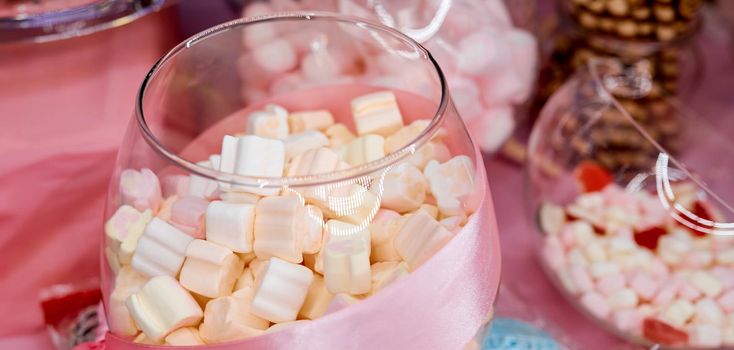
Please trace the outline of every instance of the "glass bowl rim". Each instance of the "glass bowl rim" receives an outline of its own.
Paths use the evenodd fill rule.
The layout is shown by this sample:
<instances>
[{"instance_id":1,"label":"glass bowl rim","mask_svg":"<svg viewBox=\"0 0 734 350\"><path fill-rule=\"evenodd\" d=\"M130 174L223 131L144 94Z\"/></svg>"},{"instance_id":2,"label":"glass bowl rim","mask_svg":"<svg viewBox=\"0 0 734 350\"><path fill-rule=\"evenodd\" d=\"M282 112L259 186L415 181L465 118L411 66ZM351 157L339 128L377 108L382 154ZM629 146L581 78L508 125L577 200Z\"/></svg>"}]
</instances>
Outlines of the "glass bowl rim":
<instances>
[{"instance_id":1,"label":"glass bowl rim","mask_svg":"<svg viewBox=\"0 0 734 350\"><path fill-rule=\"evenodd\" d=\"M117 0L97 0L82 5L65 8L60 8L47 11L36 12L29 14L17 14L13 16L0 16L0 28L16 31L17 36L6 40L0 40L0 45L7 45L21 43L43 43L80 37L123 26L174 3L179 0L154 0L142 7L139 1ZM62 28L42 33L37 33L32 31L42 27Z\"/></svg>"},{"instance_id":2,"label":"glass bowl rim","mask_svg":"<svg viewBox=\"0 0 734 350\"><path fill-rule=\"evenodd\" d=\"M178 44L155 63L146 75L137 94L135 105L136 126L149 146L167 161L189 173L213 180L254 188L280 188L284 186L294 187L323 185L362 178L383 169L388 169L400 161L413 154L422 146L430 141L440 131L440 126L445 118L450 99L447 82L443 72L433 56L419 43L397 30L366 19L336 13L317 11L290 11L234 20L217 25L196 34ZM408 44L421 55L420 60L425 59L432 64L440 83L441 93L439 105L428 126L407 145L379 159L343 170L320 174L292 177L257 177L226 173L200 165L179 156L161 144L146 122L143 107L144 96L148 86L165 64L180 52L190 48L205 39L230 30L257 24L282 21L315 21L313 20L353 25L359 28L385 33ZM473 147L473 141L469 139Z\"/></svg>"}]
</instances>

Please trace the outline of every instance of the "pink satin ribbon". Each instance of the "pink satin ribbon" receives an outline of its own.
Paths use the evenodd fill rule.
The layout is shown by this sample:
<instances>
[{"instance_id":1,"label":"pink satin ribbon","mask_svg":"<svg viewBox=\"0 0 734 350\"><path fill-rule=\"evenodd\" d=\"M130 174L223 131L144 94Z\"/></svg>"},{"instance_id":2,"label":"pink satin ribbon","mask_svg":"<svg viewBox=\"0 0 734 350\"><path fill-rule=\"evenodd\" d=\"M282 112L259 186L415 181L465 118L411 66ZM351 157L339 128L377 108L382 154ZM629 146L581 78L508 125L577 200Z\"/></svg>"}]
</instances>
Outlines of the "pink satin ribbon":
<instances>
[{"instance_id":1,"label":"pink satin ribbon","mask_svg":"<svg viewBox=\"0 0 734 350\"><path fill-rule=\"evenodd\" d=\"M498 290L501 269L499 240L493 204L480 154L477 149L477 179L481 187L478 194L483 198L481 207L469 220L465 227L435 256L414 272L374 296L348 308L311 322L300 324L275 332L237 342L191 347L177 347L177 349L201 349L224 350L259 349L415 349L431 350L463 349L477 332L487 321ZM94 344L96 350L103 346L108 350L169 349L171 347L136 344L109 333L104 342Z\"/></svg>"}]
</instances>

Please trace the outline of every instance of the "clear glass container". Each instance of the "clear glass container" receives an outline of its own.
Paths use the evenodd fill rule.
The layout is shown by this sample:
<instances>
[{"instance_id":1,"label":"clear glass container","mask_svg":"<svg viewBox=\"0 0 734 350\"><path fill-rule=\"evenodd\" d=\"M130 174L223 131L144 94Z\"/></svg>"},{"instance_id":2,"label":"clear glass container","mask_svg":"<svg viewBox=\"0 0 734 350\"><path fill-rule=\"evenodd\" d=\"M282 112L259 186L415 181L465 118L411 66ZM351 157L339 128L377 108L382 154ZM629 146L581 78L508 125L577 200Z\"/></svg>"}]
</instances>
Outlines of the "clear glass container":
<instances>
[{"instance_id":1,"label":"clear glass container","mask_svg":"<svg viewBox=\"0 0 734 350\"><path fill-rule=\"evenodd\" d=\"M656 98L650 109L635 109L632 102L658 92L643 61L629 66L616 59L593 59L558 90L545 106L530 138L527 174L529 209L538 225L537 247L542 265L550 278L570 303L611 332L633 343L671 348L720 348L733 346L734 314L731 304L734 293L734 261L728 259L734 251L734 193L730 174L734 167L734 147L727 137L672 97L664 95ZM651 118L651 114L664 116L657 128L651 129L639 121ZM666 125L682 125L674 133ZM659 130L671 131L666 138Z\"/></svg>"},{"instance_id":2,"label":"clear glass container","mask_svg":"<svg viewBox=\"0 0 734 350\"><path fill-rule=\"evenodd\" d=\"M413 40L388 27L341 15L300 12L237 20L207 30L176 46L151 69L141 88L134 113L120 149L108 192L102 260L103 292L111 334L106 344L111 350L138 343L161 345L216 343L278 337L274 330L313 329L314 342L341 336L315 331L345 315L340 310L379 308L381 294L411 288L415 278L440 268L437 261L452 253L451 245L461 237L485 237L474 253L461 250L454 270L469 256L492 262L478 266L482 277L480 293L456 297L456 302L475 303L484 314L465 325L441 325L468 335L452 340L461 349L489 322L498 284L499 254L495 230L477 230L474 225L492 216L488 197L481 158L454 107L441 70L428 52ZM350 78L326 79L312 86L287 84L268 92L241 94L247 86L256 88L293 68L308 66L316 70L343 69L351 71ZM400 91L385 82L394 72L371 69L375 53L411 74ZM442 291L414 290L407 299L433 300L462 285L459 273ZM412 324L375 321L371 327L402 330L424 338L427 330ZM344 55L358 57L356 66L340 67L332 58ZM353 342L372 342L368 331L351 330ZM268 44L255 49L242 48L243 41L268 39ZM407 313L419 315L432 310L406 309Z\"/></svg>"}]
</instances>

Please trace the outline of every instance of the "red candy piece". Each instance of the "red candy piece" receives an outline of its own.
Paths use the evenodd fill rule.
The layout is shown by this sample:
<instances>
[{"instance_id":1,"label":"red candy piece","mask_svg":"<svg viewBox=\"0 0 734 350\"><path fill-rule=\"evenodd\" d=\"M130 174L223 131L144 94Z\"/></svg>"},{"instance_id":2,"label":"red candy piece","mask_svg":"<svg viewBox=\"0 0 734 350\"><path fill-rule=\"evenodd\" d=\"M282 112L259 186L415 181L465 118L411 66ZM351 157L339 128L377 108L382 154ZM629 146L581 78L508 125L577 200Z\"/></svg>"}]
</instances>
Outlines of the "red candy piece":
<instances>
[{"instance_id":1,"label":"red candy piece","mask_svg":"<svg viewBox=\"0 0 734 350\"><path fill-rule=\"evenodd\" d=\"M700 201L696 201L693 208L692 213L700 218L705 220L716 221L710 210L709 205ZM692 234L699 237L704 237L708 234L695 229L689 228ZM701 224L696 223L691 220L686 220L690 222L695 226L699 226Z\"/></svg>"},{"instance_id":2,"label":"red candy piece","mask_svg":"<svg viewBox=\"0 0 734 350\"><path fill-rule=\"evenodd\" d=\"M646 318L643 322L643 333L644 337L653 342L663 345L675 346L678 345L685 345L688 341L688 337L687 333L663 322L652 318Z\"/></svg>"},{"instance_id":3,"label":"red candy piece","mask_svg":"<svg viewBox=\"0 0 734 350\"><path fill-rule=\"evenodd\" d=\"M594 162L584 161L579 164L574 171L574 175L584 192L591 192L600 191L609 184L613 182L613 177L607 170Z\"/></svg>"},{"instance_id":4,"label":"red candy piece","mask_svg":"<svg viewBox=\"0 0 734 350\"><path fill-rule=\"evenodd\" d=\"M665 229L660 227L653 227L639 232L635 232L634 237L636 243L640 246L653 250L657 249L659 239L668 232Z\"/></svg>"}]
</instances>

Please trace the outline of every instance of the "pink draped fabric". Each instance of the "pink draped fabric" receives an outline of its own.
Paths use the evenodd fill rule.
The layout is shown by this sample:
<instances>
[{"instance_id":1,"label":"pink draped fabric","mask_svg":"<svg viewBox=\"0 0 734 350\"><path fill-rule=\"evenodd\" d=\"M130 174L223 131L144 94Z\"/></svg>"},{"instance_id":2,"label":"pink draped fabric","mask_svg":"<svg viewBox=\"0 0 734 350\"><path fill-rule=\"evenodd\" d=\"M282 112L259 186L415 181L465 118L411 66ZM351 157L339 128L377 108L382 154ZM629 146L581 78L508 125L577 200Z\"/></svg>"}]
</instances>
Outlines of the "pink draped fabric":
<instances>
[{"instance_id":1,"label":"pink draped fabric","mask_svg":"<svg viewBox=\"0 0 734 350\"><path fill-rule=\"evenodd\" d=\"M280 331L237 342L205 346L211 350L268 349L414 349L430 350L462 349L486 321L491 311L498 289L501 269L499 239L493 205L481 157L477 150L477 179L481 184L480 197L484 199L480 208L463 229L436 255L417 270L374 296L346 309L305 324L298 324ZM168 349L160 346L143 346L135 344L108 333L104 346L108 350ZM102 344L90 344L77 349L96 349ZM196 347L177 347L186 350Z\"/></svg>"},{"instance_id":2,"label":"pink draped fabric","mask_svg":"<svg viewBox=\"0 0 734 350\"><path fill-rule=\"evenodd\" d=\"M40 289L57 283L73 281L99 275L98 251L104 199L116 152L133 109L134 98L140 83L156 59L175 44L173 12L164 11L119 28L84 37L45 44L25 44L0 46L0 229L0 311L6 316L0 319L0 337L43 330L43 320L38 298ZM30 345L15 348L36 348Z\"/></svg>"}]
</instances>

